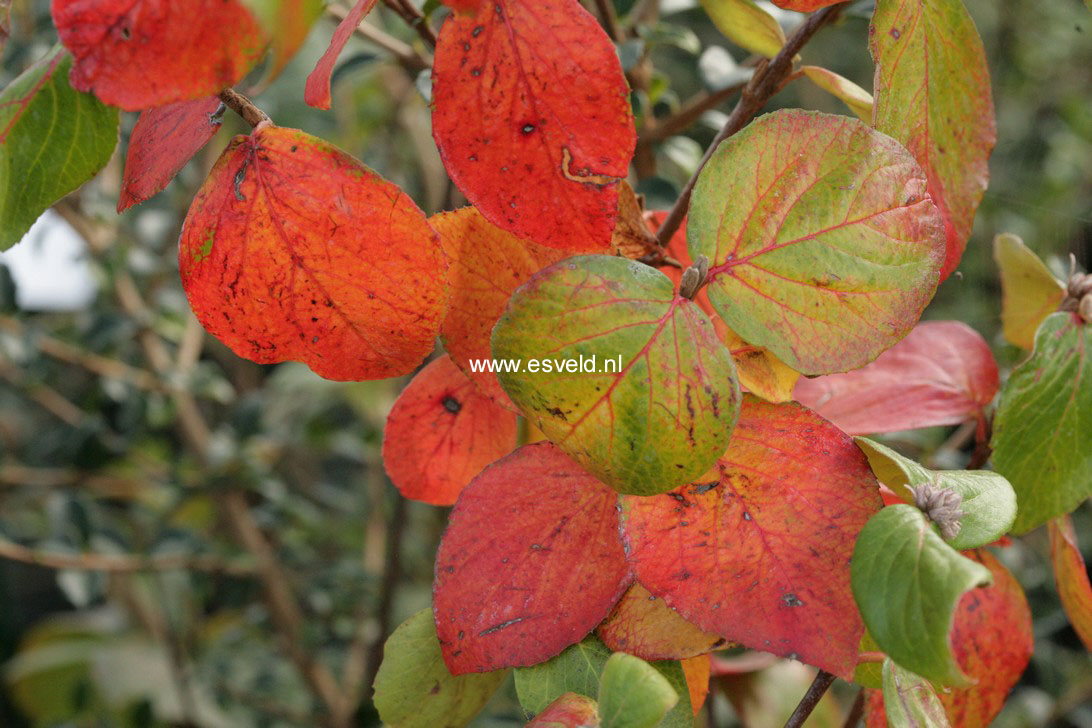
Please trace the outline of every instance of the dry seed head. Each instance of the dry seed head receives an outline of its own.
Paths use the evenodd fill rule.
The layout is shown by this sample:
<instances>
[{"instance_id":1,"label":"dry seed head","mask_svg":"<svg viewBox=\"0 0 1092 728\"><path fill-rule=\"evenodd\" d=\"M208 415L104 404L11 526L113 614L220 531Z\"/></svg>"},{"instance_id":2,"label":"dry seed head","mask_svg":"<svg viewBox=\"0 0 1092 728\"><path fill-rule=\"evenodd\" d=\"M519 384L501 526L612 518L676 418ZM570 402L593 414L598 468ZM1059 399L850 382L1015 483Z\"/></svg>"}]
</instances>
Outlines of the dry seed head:
<instances>
[{"instance_id":1,"label":"dry seed head","mask_svg":"<svg viewBox=\"0 0 1092 728\"><path fill-rule=\"evenodd\" d=\"M954 539L960 531L961 527L960 520L964 515L961 509L961 496L956 491L940 487L935 481L914 486L906 486L913 494L916 507L920 509L928 519L937 525L942 537L947 541Z\"/></svg>"}]
</instances>

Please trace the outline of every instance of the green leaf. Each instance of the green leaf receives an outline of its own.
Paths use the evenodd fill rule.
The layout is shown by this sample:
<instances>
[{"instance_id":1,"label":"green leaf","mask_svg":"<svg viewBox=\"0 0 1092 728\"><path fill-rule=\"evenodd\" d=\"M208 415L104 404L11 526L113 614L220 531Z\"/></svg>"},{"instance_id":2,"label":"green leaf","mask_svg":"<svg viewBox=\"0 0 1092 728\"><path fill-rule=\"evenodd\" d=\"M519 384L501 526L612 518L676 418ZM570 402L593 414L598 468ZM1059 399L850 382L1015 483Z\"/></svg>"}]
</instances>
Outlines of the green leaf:
<instances>
[{"instance_id":1,"label":"green leaf","mask_svg":"<svg viewBox=\"0 0 1092 728\"><path fill-rule=\"evenodd\" d=\"M994 238L994 257L999 267L1002 287L1002 306L1001 317L1004 336L1010 343L1028 350L1033 349L1036 330L1045 318L1056 311L1066 295L1065 286L1058 281L1037 255L1028 248L1018 236L1010 234L1001 234Z\"/></svg>"},{"instance_id":2,"label":"green leaf","mask_svg":"<svg viewBox=\"0 0 1092 728\"><path fill-rule=\"evenodd\" d=\"M800 70L817 86L843 101L857 117L866 123L871 123L873 112L873 98L871 94L853 82L838 74L825 68L817 66L803 66Z\"/></svg>"},{"instance_id":3,"label":"green leaf","mask_svg":"<svg viewBox=\"0 0 1092 728\"><path fill-rule=\"evenodd\" d=\"M982 565L964 557L943 541L922 513L911 505L899 504L885 508L870 519L858 537L851 562L852 589L866 627L882 651L901 665L930 680L941 684L964 685L969 681L955 661L949 638L957 605L964 591L993 582L991 572Z\"/></svg>"},{"instance_id":4,"label":"green leaf","mask_svg":"<svg viewBox=\"0 0 1092 728\"><path fill-rule=\"evenodd\" d=\"M435 728L463 726L482 709L507 675L507 670L452 676L444 664L431 609L427 608L418 612L398 627L385 643L383 660L375 679L375 705L384 723L400 728Z\"/></svg>"},{"instance_id":5,"label":"green leaf","mask_svg":"<svg viewBox=\"0 0 1092 728\"><path fill-rule=\"evenodd\" d=\"M691 202L687 234L691 260L705 254L711 262L708 293L712 306L728 326L749 344L767 348L792 369L811 375L847 371L865 365L910 332L935 289L944 252L943 227L919 166L902 146L851 117L784 109L762 117L720 145L700 174Z\"/></svg>"},{"instance_id":6,"label":"green leaf","mask_svg":"<svg viewBox=\"0 0 1092 728\"><path fill-rule=\"evenodd\" d=\"M599 695L602 674L612 651L592 635L581 642L568 648L555 658L532 667L515 669L515 685L520 705L530 714L538 714L564 693L571 692L594 698ZM693 715L684 673L679 661L659 661L650 663L668 681L680 699L659 724L664 728L688 728L693 725Z\"/></svg>"},{"instance_id":7,"label":"green leaf","mask_svg":"<svg viewBox=\"0 0 1092 728\"><path fill-rule=\"evenodd\" d=\"M769 58L776 56L785 43L785 36L778 22L767 12L759 7L751 0L701 0L702 5L718 30L734 43L747 50Z\"/></svg>"},{"instance_id":8,"label":"green leaf","mask_svg":"<svg viewBox=\"0 0 1092 728\"><path fill-rule=\"evenodd\" d=\"M1062 312L1050 315L1039 328L1032 355L1015 369L1002 389L994 424L992 443L994 467L1011 482L1017 494L1018 512L1013 532L1022 534L1054 518L1071 511L1092 494L1092 433L1092 338L1089 327L1075 314Z\"/></svg>"},{"instance_id":9,"label":"green leaf","mask_svg":"<svg viewBox=\"0 0 1092 728\"><path fill-rule=\"evenodd\" d=\"M619 257L590 255L570 258L546 268L516 291L492 333L492 349L495 359L520 361L520 372L498 372L498 380L511 399L544 434L585 469L619 492L642 495L659 494L703 475L725 451L738 415L741 396L730 352L717 337L709 319L695 303L677 295L669 278L651 267ZM583 365L595 371L573 371Z\"/></svg>"},{"instance_id":10,"label":"green leaf","mask_svg":"<svg viewBox=\"0 0 1092 728\"><path fill-rule=\"evenodd\" d=\"M914 499L906 486L915 486L928 483L940 488L953 490L961 496L961 527L957 536L948 542L951 547L959 551L977 548L994 542L1010 530L1016 517L1017 510L1016 495L1008 481L997 473L986 471L936 471L928 469L885 446L859 436L856 441L868 458L874 473L880 481L908 503Z\"/></svg>"},{"instance_id":11,"label":"green leaf","mask_svg":"<svg viewBox=\"0 0 1092 728\"><path fill-rule=\"evenodd\" d=\"M92 178L109 160L118 141L119 114L117 109L107 107L90 94L77 92L68 84L72 57L58 44L48 55L17 78L0 94L0 250L5 250L20 240L39 216L53 204Z\"/></svg>"},{"instance_id":12,"label":"green leaf","mask_svg":"<svg viewBox=\"0 0 1092 728\"><path fill-rule=\"evenodd\" d=\"M678 702L679 696L665 677L648 663L634 656L617 651L608 659L601 676L598 700L600 717L603 728L652 728L658 725L670 709Z\"/></svg>"},{"instance_id":13,"label":"green leaf","mask_svg":"<svg viewBox=\"0 0 1092 728\"><path fill-rule=\"evenodd\" d=\"M947 728L950 724L945 710L932 685L921 677L900 667L889 659L883 662L883 690L884 708L889 728Z\"/></svg>"}]
</instances>

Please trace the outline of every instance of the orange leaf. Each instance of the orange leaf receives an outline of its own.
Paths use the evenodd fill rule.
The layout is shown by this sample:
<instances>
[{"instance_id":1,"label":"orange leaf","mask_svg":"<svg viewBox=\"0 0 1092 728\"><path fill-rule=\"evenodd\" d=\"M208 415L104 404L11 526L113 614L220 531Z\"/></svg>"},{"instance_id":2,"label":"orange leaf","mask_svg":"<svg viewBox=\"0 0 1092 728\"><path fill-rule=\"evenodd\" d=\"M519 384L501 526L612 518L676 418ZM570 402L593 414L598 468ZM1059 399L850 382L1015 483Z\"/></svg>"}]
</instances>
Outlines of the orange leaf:
<instances>
[{"instance_id":1,"label":"orange leaf","mask_svg":"<svg viewBox=\"0 0 1092 728\"><path fill-rule=\"evenodd\" d=\"M236 137L221 156L190 208L181 237L179 255L180 274L190 305L204 327L239 355L263 364L295 359L307 363L318 375L337 380L377 379L411 372L431 351L446 308L446 262L437 238L419 209L401 190L329 143L296 130L266 126L247 136Z\"/></svg>"},{"instance_id":2,"label":"orange leaf","mask_svg":"<svg viewBox=\"0 0 1092 728\"><path fill-rule=\"evenodd\" d=\"M53 0L52 13L61 41L76 58L69 79L76 90L93 92L102 102L128 110L139 110L216 93L240 81L260 58L266 44L257 21L239 0Z\"/></svg>"},{"instance_id":3,"label":"orange leaf","mask_svg":"<svg viewBox=\"0 0 1092 728\"><path fill-rule=\"evenodd\" d=\"M638 583L634 583L603 622L597 629L597 635L605 645L613 651L625 652L646 660L663 660L691 658L724 646L725 640L717 635L703 630L687 621Z\"/></svg>"},{"instance_id":4,"label":"orange leaf","mask_svg":"<svg viewBox=\"0 0 1092 728\"><path fill-rule=\"evenodd\" d=\"M1051 558L1058 592L1064 609L1075 631L1088 649L1092 651L1092 588L1084 561L1079 549L1071 518L1067 515L1048 523L1051 548Z\"/></svg>"},{"instance_id":5,"label":"orange leaf","mask_svg":"<svg viewBox=\"0 0 1092 728\"><path fill-rule=\"evenodd\" d=\"M551 443L524 446L486 469L460 494L437 555L433 599L438 633L445 662L453 674L490 671L504 667L533 665L547 660L586 636L607 614L633 580L618 533L617 494L585 472Z\"/></svg>"},{"instance_id":6,"label":"orange leaf","mask_svg":"<svg viewBox=\"0 0 1092 728\"><path fill-rule=\"evenodd\" d=\"M863 626L850 591L849 561L857 535L870 516L881 508L878 485L863 454L847 435L796 403L773 405L747 395L730 447L718 462L719 480L695 483L661 496L624 499L624 531L638 580L696 626L753 648L796 659L846 677L852 676Z\"/></svg>"},{"instance_id":7,"label":"orange leaf","mask_svg":"<svg viewBox=\"0 0 1092 728\"><path fill-rule=\"evenodd\" d=\"M360 23L376 4L377 0L358 0L336 29L330 44L307 79L305 86L305 102L310 106L321 109L330 109L332 100L331 95L331 77L337 58Z\"/></svg>"},{"instance_id":8,"label":"orange leaf","mask_svg":"<svg viewBox=\"0 0 1092 728\"><path fill-rule=\"evenodd\" d=\"M692 711L695 716L699 713L707 698L710 690L711 662L711 655L705 654L689 658L680 661L686 680L691 702Z\"/></svg>"},{"instance_id":9,"label":"orange leaf","mask_svg":"<svg viewBox=\"0 0 1092 728\"><path fill-rule=\"evenodd\" d=\"M546 246L580 251L593 244L601 251L609 247L617 213L618 181L626 175L636 142L628 88L613 45L595 19L574 0L489 0L481 3L475 15L456 14L444 23L437 42L433 78L433 131L449 176L487 219L508 231Z\"/></svg>"},{"instance_id":10,"label":"orange leaf","mask_svg":"<svg viewBox=\"0 0 1092 728\"><path fill-rule=\"evenodd\" d=\"M455 366L448 354L436 359L418 373L401 394L389 414L384 431L383 459L388 475L404 497L436 505L452 505L461 491L485 466L514 450L517 440L517 415L499 407L478 391L471 381Z\"/></svg>"}]
</instances>

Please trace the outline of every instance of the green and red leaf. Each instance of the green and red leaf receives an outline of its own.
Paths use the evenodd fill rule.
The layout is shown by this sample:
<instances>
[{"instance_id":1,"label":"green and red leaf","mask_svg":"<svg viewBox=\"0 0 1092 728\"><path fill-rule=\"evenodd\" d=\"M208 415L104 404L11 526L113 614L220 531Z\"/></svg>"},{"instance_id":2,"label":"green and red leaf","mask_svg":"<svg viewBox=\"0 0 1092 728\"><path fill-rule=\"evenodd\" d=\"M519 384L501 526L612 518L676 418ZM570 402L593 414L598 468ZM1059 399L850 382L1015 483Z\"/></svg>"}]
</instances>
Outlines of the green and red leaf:
<instances>
[{"instance_id":1,"label":"green and red leaf","mask_svg":"<svg viewBox=\"0 0 1092 728\"><path fill-rule=\"evenodd\" d=\"M686 620L640 584L635 582L617 603L607 618L597 629L596 634L612 651L625 652L647 660L687 659L708 653L724 645L726 641L718 635L705 631Z\"/></svg>"},{"instance_id":2,"label":"green and red leaf","mask_svg":"<svg viewBox=\"0 0 1092 728\"><path fill-rule=\"evenodd\" d=\"M298 359L326 378L342 380L376 379L409 373L430 353L446 309L446 259L423 214L402 191L335 146L297 130L265 126L248 136L236 137L222 155L192 204L180 240L179 263L183 285L195 314L205 328L239 355L262 364Z\"/></svg>"},{"instance_id":3,"label":"green and red leaf","mask_svg":"<svg viewBox=\"0 0 1092 728\"><path fill-rule=\"evenodd\" d=\"M958 321L922 322L905 338L862 369L798 381L794 392L796 399L850 434L882 433L934 426L958 424L970 419L984 420L984 411L1000 388L998 368L989 345L976 331Z\"/></svg>"},{"instance_id":4,"label":"green and red leaf","mask_svg":"<svg viewBox=\"0 0 1092 728\"><path fill-rule=\"evenodd\" d=\"M203 98L178 102L147 110L141 113L130 137L117 209L119 213L158 194L205 144L210 141L221 127L223 107L216 95Z\"/></svg>"},{"instance_id":5,"label":"green and red leaf","mask_svg":"<svg viewBox=\"0 0 1092 728\"><path fill-rule=\"evenodd\" d=\"M928 179L928 191L943 217L947 242L942 281L958 266L971 231L977 208L988 184L988 160L997 138L989 72L981 38L962 0L877 0L870 30L870 46L875 65L873 126L902 143L920 163Z\"/></svg>"},{"instance_id":6,"label":"green and red leaf","mask_svg":"<svg viewBox=\"0 0 1092 728\"><path fill-rule=\"evenodd\" d=\"M747 396L733 439L707 482L697 482L660 497L625 499L624 531L636 576L649 590L698 627L753 648L797 659L849 678L853 673L863 626L849 590L849 560L858 531L882 505L876 481L863 454L846 434L795 403L775 405Z\"/></svg>"},{"instance_id":7,"label":"green and red leaf","mask_svg":"<svg viewBox=\"0 0 1092 728\"><path fill-rule=\"evenodd\" d=\"M436 505L451 505L465 486L486 466L512 451L517 443L517 417L482 394L455 365L448 355L436 359L418 373L400 395L389 415L384 430L383 459L388 475L404 497Z\"/></svg>"},{"instance_id":8,"label":"green and red leaf","mask_svg":"<svg viewBox=\"0 0 1092 728\"><path fill-rule=\"evenodd\" d=\"M530 721L526 724L526 728L594 728L600 724L598 713L598 704L594 699L572 692L566 692L560 696Z\"/></svg>"},{"instance_id":9,"label":"green and red leaf","mask_svg":"<svg viewBox=\"0 0 1092 728\"><path fill-rule=\"evenodd\" d=\"M536 665L584 638L608 613L633 580L618 532L617 494L592 477L550 443L526 445L483 471L460 495L437 554L433 598L437 629L446 663L453 674L488 671L503 667Z\"/></svg>"},{"instance_id":10,"label":"green and red leaf","mask_svg":"<svg viewBox=\"0 0 1092 728\"><path fill-rule=\"evenodd\" d=\"M438 37L433 76L433 132L449 176L489 221L516 235L547 246L570 250L585 250L589 244L604 250L609 246L617 215L618 181L625 177L637 141L627 86L614 46L595 19L573 0L489 0L480 4L475 14L456 14L445 22Z\"/></svg>"},{"instance_id":11,"label":"green and red leaf","mask_svg":"<svg viewBox=\"0 0 1092 728\"><path fill-rule=\"evenodd\" d=\"M374 7L378 0L358 0L336 28L330 45L320 58L311 74L307 78L304 97L307 104L320 109L329 109L332 103L331 92L331 78L337 58L358 26L364 18Z\"/></svg>"},{"instance_id":12,"label":"green and red leaf","mask_svg":"<svg viewBox=\"0 0 1092 728\"><path fill-rule=\"evenodd\" d=\"M1089 651L1092 651L1092 587L1084 560L1080 551L1071 518L1067 515L1049 522L1048 526L1051 548L1051 558L1057 590L1063 607L1074 630Z\"/></svg>"},{"instance_id":13,"label":"green and red leaf","mask_svg":"<svg viewBox=\"0 0 1092 728\"><path fill-rule=\"evenodd\" d=\"M76 57L70 76L73 88L94 93L104 103L127 110L138 110L214 94L240 81L259 59L266 44L260 25L248 9L237 0L52 0L52 15L61 41Z\"/></svg>"},{"instance_id":14,"label":"green and red leaf","mask_svg":"<svg viewBox=\"0 0 1092 728\"><path fill-rule=\"evenodd\" d=\"M784 9L799 12L810 12L844 1L842 0L772 0L775 5Z\"/></svg>"},{"instance_id":15,"label":"green and red leaf","mask_svg":"<svg viewBox=\"0 0 1092 728\"><path fill-rule=\"evenodd\" d=\"M787 109L763 116L719 146L697 180L686 230L692 260L703 254L710 260L709 299L722 320L746 342L767 348L791 368L810 375L852 370L868 363L911 331L933 295L944 254L943 227L920 167L900 145L854 118Z\"/></svg>"}]
</instances>

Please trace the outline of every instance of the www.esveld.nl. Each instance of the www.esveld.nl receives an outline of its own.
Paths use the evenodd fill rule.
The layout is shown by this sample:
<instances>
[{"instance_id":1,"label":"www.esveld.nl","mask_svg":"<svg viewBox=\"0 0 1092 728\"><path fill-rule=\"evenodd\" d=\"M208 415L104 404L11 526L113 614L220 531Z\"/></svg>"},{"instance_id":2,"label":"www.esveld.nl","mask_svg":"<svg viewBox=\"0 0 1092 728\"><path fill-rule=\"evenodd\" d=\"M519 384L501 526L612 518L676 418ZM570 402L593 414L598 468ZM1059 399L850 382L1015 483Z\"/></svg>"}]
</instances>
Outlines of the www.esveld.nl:
<instances>
[{"instance_id":1,"label":"www.esveld.nl","mask_svg":"<svg viewBox=\"0 0 1092 728\"><path fill-rule=\"evenodd\" d=\"M577 358L545 359L529 359L525 361L517 359L470 359L469 364L472 372L515 373L523 372L536 373L621 373L622 357L605 357L599 361L596 355L581 355Z\"/></svg>"}]
</instances>

